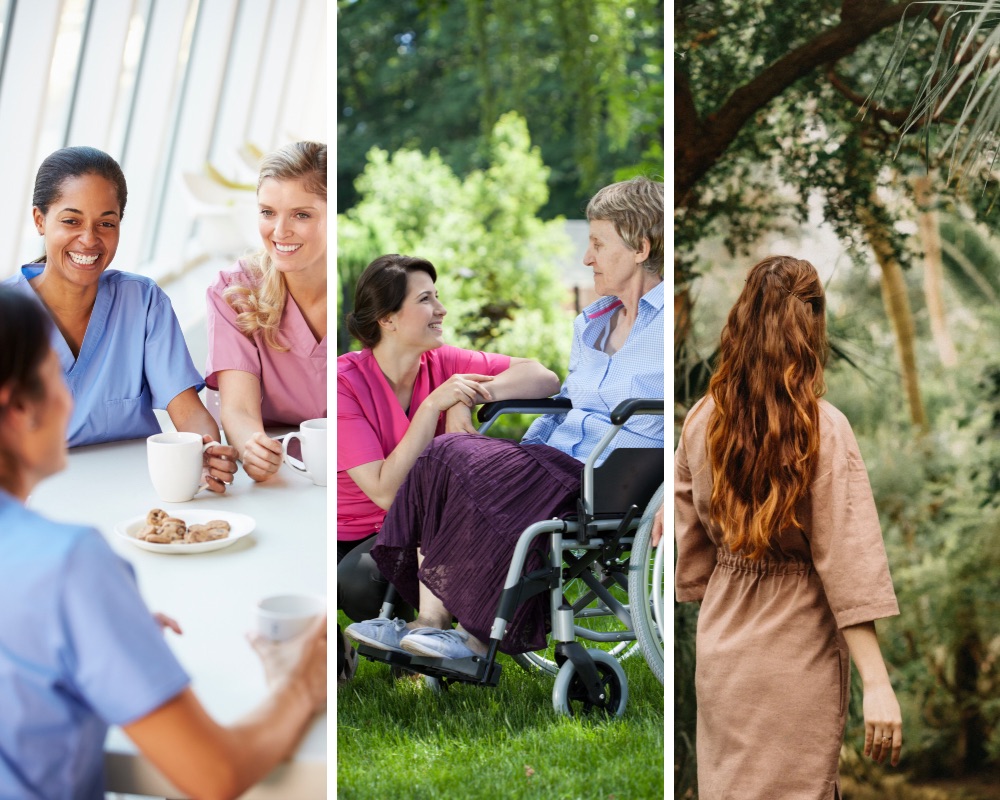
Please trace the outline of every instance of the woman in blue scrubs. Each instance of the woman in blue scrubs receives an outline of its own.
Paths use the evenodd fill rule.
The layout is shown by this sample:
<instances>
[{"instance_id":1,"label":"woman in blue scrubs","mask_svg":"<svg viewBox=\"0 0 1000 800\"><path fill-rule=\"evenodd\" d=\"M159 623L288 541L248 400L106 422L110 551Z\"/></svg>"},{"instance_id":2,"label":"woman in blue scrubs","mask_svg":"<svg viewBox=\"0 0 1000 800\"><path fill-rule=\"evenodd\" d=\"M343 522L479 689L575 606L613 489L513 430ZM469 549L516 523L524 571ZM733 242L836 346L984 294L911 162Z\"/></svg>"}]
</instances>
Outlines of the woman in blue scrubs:
<instances>
[{"instance_id":1,"label":"woman in blue scrubs","mask_svg":"<svg viewBox=\"0 0 1000 800\"><path fill-rule=\"evenodd\" d=\"M121 168L110 155L91 147L66 147L45 158L37 173L33 195L33 219L38 233L44 237L45 255L5 282L27 296L38 297L56 324L51 341L74 399L75 410L68 429L69 446L145 437L161 431L152 409L165 409L177 430L200 433L208 441L220 441L218 426L197 395L205 383L193 364L168 296L148 277L109 269L117 248L128 189ZM205 453L209 489L222 493L236 470L236 450L220 444Z\"/></svg>"},{"instance_id":2,"label":"woman in blue scrubs","mask_svg":"<svg viewBox=\"0 0 1000 800\"><path fill-rule=\"evenodd\" d=\"M0 608L6 609L0 631L0 797L104 799L103 746L108 724L120 725L149 760L188 796L236 797L291 753L313 717L326 703L326 619L290 643L258 647L274 691L265 702L246 718L228 727L220 726L207 714L190 688L190 680L165 643L159 625L140 597L131 566L114 553L96 529L50 521L25 508L26 498L40 480L64 468L66 460L66 429L73 408L57 353L49 346L50 322L39 305L7 287L0 287Z\"/></svg>"}]
</instances>

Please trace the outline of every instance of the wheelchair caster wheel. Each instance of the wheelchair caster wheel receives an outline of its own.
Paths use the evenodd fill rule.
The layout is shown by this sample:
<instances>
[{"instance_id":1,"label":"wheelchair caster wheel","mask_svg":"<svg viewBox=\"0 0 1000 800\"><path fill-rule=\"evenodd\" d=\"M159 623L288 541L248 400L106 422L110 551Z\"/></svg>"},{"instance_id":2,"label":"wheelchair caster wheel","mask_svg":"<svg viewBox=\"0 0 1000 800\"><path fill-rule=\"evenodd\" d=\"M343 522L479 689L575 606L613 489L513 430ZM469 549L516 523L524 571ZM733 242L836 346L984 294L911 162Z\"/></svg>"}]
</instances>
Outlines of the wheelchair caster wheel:
<instances>
[{"instance_id":1,"label":"wheelchair caster wheel","mask_svg":"<svg viewBox=\"0 0 1000 800\"><path fill-rule=\"evenodd\" d=\"M556 677L552 695L554 708L564 715L573 716L599 711L611 716L621 716L624 712L628 697L627 679L617 660L605 651L594 649L586 651L594 661L602 687L603 698L597 703L591 702L583 682L578 676L576 666L568 659L561 667Z\"/></svg>"}]
</instances>

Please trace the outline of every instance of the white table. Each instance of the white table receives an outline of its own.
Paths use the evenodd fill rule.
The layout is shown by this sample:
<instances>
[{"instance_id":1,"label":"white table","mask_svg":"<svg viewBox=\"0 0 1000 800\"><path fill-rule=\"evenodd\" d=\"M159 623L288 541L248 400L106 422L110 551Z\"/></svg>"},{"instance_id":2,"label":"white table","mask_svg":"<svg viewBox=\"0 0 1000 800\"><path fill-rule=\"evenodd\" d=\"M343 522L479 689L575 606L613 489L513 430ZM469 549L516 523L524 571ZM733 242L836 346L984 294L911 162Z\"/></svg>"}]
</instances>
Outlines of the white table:
<instances>
[{"instance_id":1,"label":"white table","mask_svg":"<svg viewBox=\"0 0 1000 800\"><path fill-rule=\"evenodd\" d=\"M288 592L326 595L326 490L285 465L268 483L256 484L240 469L224 496L204 491L186 504L164 504L157 498L148 476L144 439L71 449L67 470L40 483L27 505L52 519L94 525L117 552L134 564L141 593L150 609L177 619L184 635L166 634L172 649L192 679L192 688L211 715L223 725L235 722L255 707L268 693L262 668L244 635L254 627L254 605L260 597ZM119 538L113 531L117 523L156 508L172 509L201 508L248 514L256 519L255 531L227 548L203 554L173 555L144 551ZM326 796L327 731L325 714L315 721L291 761L276 768L263 782L243 796L255 800L309 800ZM105 743L108 791L175 798L185 796L161 776L119 728L112 728Z\"/></svg>"}]
</instances>

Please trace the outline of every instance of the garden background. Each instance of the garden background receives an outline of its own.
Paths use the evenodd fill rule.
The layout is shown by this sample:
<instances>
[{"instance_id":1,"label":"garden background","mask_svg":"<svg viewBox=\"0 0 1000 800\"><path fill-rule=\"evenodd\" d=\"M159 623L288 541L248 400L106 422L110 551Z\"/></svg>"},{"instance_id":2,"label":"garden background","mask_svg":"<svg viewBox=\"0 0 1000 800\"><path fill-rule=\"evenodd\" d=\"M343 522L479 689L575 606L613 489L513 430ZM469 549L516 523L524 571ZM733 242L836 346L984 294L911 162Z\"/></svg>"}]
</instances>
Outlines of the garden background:
<instances>
[{"instance_id":1,"label":"garden background","mask_svg":"<svg viewBox=\"0 0 1000 800\"><path fill-rule=\"evenodd\" d=\"M343 325L360 271L379 254L396 252L428 258L438 269L447 343L536 358L565 378L574 314L593 299L590 271L572 272L584 249L578 242L587 199L603 185L640 173L662 180L664 5L654 0L538 0L510 5L477 0L402 0L392 3L340 0L337 7L338 354L357 347ZM631 697L624 718L611 722L561 719L551 709L551 678L525 673L507 658L498 689L458 686L436 695L419 682L393 680L385 666L365 662L337 695L338 796L413 798L456 797L618 798L659 796L663 786L663 689L639 656L625 661ZM506 426L505 435L518 435L525 420Z\"/></svg>"},{"instance_id":2,"label":"garden background","mask_svg":"<svg viewBox=\"0 0 1000 800\"><path fill-rule=\"evenodd\" d=\"M999 798L1000 718L1000 513L1000 352L1000 269L993 132L978 133L970 124L994 112L964 100L981 87L995 100L996 3L981 4L977 14L949 17L958 5L873 1L682 0L674 5L675 60L675 425L705 390L724 317L739 293L747 269L766 254L785 253L813 261L827 285L831 352L827 396L852 422L870 475L902 614L877 626L904 717L903 761L896 770L861 759L862 722L856 674L841 770L845 798ZM694 635L697 607L675 607L675 796L696 798L694 739ZM968 63L970 81L949 106L944 93ZM933 124L909 114L922 97L936 116ZM881 74L893 55L903 58L901 70ZM970 25L984 16L994 23L976 31Z\"/></svg>"}]
</instances>

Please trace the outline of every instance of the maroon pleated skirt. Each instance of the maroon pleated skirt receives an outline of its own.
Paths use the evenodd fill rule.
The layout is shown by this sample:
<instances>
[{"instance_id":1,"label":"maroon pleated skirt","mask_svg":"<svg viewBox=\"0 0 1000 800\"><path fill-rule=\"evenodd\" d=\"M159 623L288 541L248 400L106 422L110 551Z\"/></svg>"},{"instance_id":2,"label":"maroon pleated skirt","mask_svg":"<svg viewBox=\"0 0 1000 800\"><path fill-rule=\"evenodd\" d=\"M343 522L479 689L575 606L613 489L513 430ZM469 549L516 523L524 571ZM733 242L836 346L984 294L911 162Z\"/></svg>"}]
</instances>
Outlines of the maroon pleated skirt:
<instances>
[{"instance_id":1,"label":"maroon pleated skirt","mask_svg":"<svg viewBox=\"0 0 1000 800\"><path fill-rule=\"evenodd\" d=\"M418 604L418 580L426 585L467 630L481 640L487 642L517 539L529 524L575 512L582 471L581 462L547 445L522 445L506 440L468 434L448 434L436 437L419 458L397 494L370 553L383 574L415 608ZM510 654L544 648L549 627L549 599L544 593L522 604L510 621L500 649ZM537 537L527 564L528 571L540 567L548 536ZM417 548L425 555L418 574Z\"/></svg>"}]
</instances>

